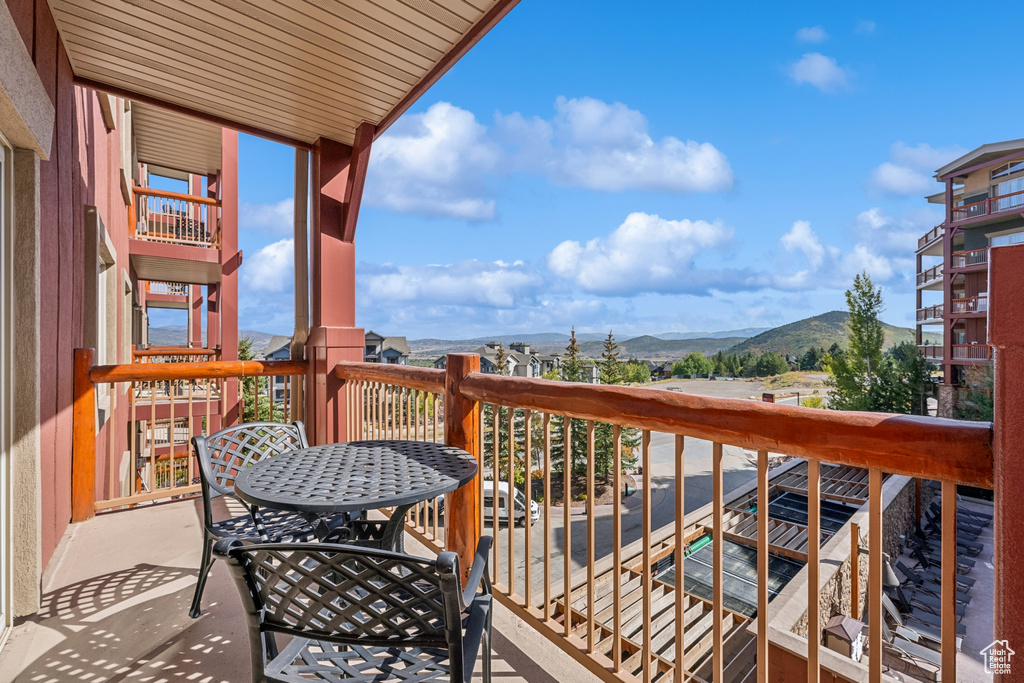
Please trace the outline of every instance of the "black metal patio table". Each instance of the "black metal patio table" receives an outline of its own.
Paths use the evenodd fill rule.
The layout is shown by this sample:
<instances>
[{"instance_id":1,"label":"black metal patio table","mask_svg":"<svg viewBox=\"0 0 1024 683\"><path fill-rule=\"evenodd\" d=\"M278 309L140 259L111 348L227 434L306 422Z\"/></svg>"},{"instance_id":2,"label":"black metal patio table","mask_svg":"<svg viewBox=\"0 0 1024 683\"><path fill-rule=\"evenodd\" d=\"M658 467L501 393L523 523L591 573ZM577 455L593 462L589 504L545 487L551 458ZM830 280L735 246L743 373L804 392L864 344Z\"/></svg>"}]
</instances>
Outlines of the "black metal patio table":
<instances>
[{"instance_id":1,"label":"black metal patio table","mask_svg":"<svg viewBox=\"0 0 1024 683\"><path fill-rule=\"evenodd\" d=\"M416 504L455 490L472 480L478 469L476 458L464 450L433 442L376 440L331 444L290 451L261 461L239 473L235 480L235 493L238 498L253 506L298 512L308 520L321 541L333 533L323 519L343 513L357 513L371 509L395 508L384 527L380 547L400 550L405 514Z\"/></svg>"}]
</instances>

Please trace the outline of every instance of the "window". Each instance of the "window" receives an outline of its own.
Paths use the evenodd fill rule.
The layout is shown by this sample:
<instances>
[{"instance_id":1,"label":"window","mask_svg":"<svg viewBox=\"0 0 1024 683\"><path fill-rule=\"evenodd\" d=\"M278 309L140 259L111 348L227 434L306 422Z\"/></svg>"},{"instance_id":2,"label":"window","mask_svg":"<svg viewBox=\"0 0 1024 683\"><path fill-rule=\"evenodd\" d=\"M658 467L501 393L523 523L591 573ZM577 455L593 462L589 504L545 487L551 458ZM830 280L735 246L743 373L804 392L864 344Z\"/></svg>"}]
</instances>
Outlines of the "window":
<instances>
[{"instance_id":1,"label":"window","mask_svg":"<svg viewBox=\"0 0 1024 683\"><path fill-rule=\"evenodd\" d=\"M1017 178L1005 181L992 186L991 196L993 199L992 212L998 212L1007 211L1024 205L1024 177Z\"/></svg>"},{"instance_id":2,"label":"window","mask_svg":"<svg viewBox=\"0 0 1024 683\"><path fill-rule=\"evenodd\" d=\"M1007 176L1019 172L1024 171L1024 159L1017 160L998 166L991 171L991 179L994 179Z\"/></svg>"},{"instance_id":3,"label":"window","mask_svg":"<svg viewBox=\"0 0 1024 683\"><path fill-rule=\"evenodd\" d=\"M1024 243L1024 231L999 235L990 238L990 246L994 247L1003 246L1007 246Z\"/></svg>"}]
</instances>

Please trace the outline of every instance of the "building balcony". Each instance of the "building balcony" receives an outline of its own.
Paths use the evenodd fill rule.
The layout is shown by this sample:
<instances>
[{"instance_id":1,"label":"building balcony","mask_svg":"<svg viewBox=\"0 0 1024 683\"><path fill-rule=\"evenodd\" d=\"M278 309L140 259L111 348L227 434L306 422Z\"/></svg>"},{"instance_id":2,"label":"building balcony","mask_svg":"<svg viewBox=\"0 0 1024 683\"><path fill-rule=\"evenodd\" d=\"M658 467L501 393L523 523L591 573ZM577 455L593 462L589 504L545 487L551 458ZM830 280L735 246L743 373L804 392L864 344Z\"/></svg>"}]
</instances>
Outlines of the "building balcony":
<instances>
[{"instance_id":1,"label":"building balcony","mask_svg":"<svg viewBox=\"0 0 1024 683\"><path fill-rule=\"evenodd\" d=\"M939 304L923 308L917 310L917 322L919 325L928 324L940 324L943 322L944 308L943 304Z\"/></svg>"},{"instance_id":2,"label":"building balcony","mask_svg":"<svg viewBox=\"0 0 1024 683\"><path fill-rule=\"evenodd\" d=\"M972 315L976 314L987 315L988 305L988 299L987 294L972 297L956 298L951 301L950 309L950 313L954 315Z\"/></svg>"},{"instance_id":3,"label":"building balcony","mask_svg":"<svg viewBox=\"0 0 1024 683\"><path fill-rule=\"evenodd\" d=\"M188 309L188 285L183 283L157 282L146 281L145 285L146 307L184 310Z\"/></svg>"},{"instance_id":4,"label":"building balcony","mask_svg":"<svg viewBox=\"0 0 1024 683\"><path fill-rule=\"evenodd\" d=\"M918 289L941 289L942 285L943 265L939 264L917 274L917 285Z\"/></svg>"},{"instance_id":5,"label":"building balcony","mask_svg":"<svg viewBox=\"0 0 1024 683\"><path fill-rule=\"evenodd\" d=\"M940 344L919 344L917 348L925 359L940 361L943 360L944 352L944 347Z\"/></svg>"},{"instance_id":6,"label":"building balcony","mask_svg":"<svg viewBox=\"0 0 1024 683\"><path fill-rule=\"evenodd\" d=\"M942 251L941 245L944 234L945 224L940 224L933 228L919 239L918 248L918 253L929 255L941 255Z\"/></svg>"},{"instance_id":7,"label":"building balcony","mask_svg":"<svg viewBox=\"0 0 1024 683\"><path fill-rule=\"evenodd\" d=\"M988 344L980 343L972 344L956 344L952 345L952 359L958 361L980 361L987 362L992 359L992 349Z\"/></svg>"},{"instance_id":8,"label":"building balcony","mask_svg":"<svg viewBox=\"0 0 1024 683\"><path fill-rule=\"evenodd\" d=\"M130 259L140 279L163 282L186 282L196 284L212 284L221 281L221 255L220 202L215 199L146 188L137 187L133 189L135 202L129 209Z\"/></svg>"},{"instance_id":9,"label":"building balcony","mask_svg":"<svg viewBox=\"0 0 1024 683\"><path fill-rule=\"evenodd\" d=\"M988 248L979 249L964 251L953 252L951 256L951 267L958 269L962 269L978 267L987 267L988 259Z\"/></svg>"},{"instance_id":10,"label":"building balcony","mask_svg":"<svg viewBox=\"0 0 1024 683\"><path fill-rule=\"evenodd\" d=\"M991 223L1013 214L1019 214L1024 211L1024 191L1017 192L994 196L978 202L952 207L951 212L951 220L953 224L976 223Z\"/></svg>"}]
</instances>

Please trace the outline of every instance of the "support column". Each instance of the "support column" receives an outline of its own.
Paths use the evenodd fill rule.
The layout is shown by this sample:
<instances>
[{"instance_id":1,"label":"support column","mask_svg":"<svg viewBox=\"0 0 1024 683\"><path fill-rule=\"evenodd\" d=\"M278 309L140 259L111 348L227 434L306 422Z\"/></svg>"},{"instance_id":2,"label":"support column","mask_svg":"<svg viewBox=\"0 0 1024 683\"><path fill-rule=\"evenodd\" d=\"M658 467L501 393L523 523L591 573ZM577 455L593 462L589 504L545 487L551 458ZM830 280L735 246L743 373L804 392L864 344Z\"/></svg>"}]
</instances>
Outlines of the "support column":
<instances>
[{"instance_id":1,"label":"support column","mask_svg":"<svg viewBox=\"0 0 1024 683\"><path fill-rule=\"evenodd\" d=\"M294 187L294 221L293 230L295 322L290 352L291 360L302 360L305 356L305 345L309 335L309 271L308 226L309 176L309 153L304 150L295 149ZM295 376L290 378L290 395L294 419L304 421L305 399L303 377Z\"/></svg>"},{"instance_id":2,"label":"support column","mask_svg":"<svg viewBox=\"0 0 1024 683\"><path fill-rule=\"evenodd\" d=\"M200 348L203 346L202 337L202 315L203 299L199 285L190 285L188 287L189 334L188 345L194 348Z\"/></svg>"},{"instance_id":3,"label":"support column","mask_svg":"<svg viewBox=\"0 0 1024 683\"><path fill-rule=\"evenodd\" d=\"M218 304L221 329L220 343L221 347L221 359L227 361L238 359L238 277L243 255L238 247L238 134L234 131L222 128L221 155L221 166L216 189L220 201L221 259L222 269ZM241 420L237 378L225 380L222 398L222 412L225 427L236 424Z\"/></svg>"},{"instance_id":4,"label":"support column","mask_svg":"<svg viewBox=\"0 0 1024 683\"><path fill-rule=\"evenodd\" d=\"M993 445L994 467L994 587L995 607L994 640L1008 640L1011 648L1024 644L1024 585L1024 526L1019 522L1024 516L1024 499L1019 492L1024 490L1024 393L1024 384L1020 380L1024 371L1024 337L1020 332L1024 327L1024 303L1019 296L1024 290L1024 245L990 248L989 287L989 342L994 348L994 440ZM996 680L1011 680L1011 676L997 676Z\"/></svg>"},{"instance_id":5,"label":"support column","mask_svg":"<svg viewBox=\"0 0 1024 683\"><path fill-rule=\"evenodd\" d=\"M307 433L313 445L341 441L346 437L346 408L342 382L331 371L340 360L361 361L364 342L364 330L355 327L355 230L374 130L372 124L364 123L357 129L353 147L320 137L314 145L312 157L312 211L310 229L311 309L312 318L309 338L306 343L306 357L309 363L307 376L306 417Z\"/></svg>"}]
</instances>

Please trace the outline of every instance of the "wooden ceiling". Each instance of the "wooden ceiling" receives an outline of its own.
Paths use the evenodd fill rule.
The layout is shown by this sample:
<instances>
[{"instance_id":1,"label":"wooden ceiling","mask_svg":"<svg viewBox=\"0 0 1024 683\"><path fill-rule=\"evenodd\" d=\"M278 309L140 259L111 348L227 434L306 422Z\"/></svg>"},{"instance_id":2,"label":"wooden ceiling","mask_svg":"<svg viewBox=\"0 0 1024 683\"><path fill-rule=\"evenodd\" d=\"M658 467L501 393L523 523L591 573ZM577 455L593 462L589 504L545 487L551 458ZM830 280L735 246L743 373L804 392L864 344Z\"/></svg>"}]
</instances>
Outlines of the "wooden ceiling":
<instances>
[{"instance_id":1,"label":"wooden ceiling","mask_svg":"<svg viewBox=\"0 0 1024 683\"><path fill-rule=\"evenodd\" d=\"M221 164L221 127L174 111L141 103L132 103L132 124L136 142L139 161L150 165L152 171L168 169L206 175L218 172Z\"/></svg>"},{"instance_id":2,"label":"wooden ceiling","mask_svg":"<svg viewBox=\"0 0 1024 683\"><path fill-rule=\"evenodd\" d=\"M78 82L140 102L168 106L215 123L305 148L321 136L352 145L355 130L363 121L376 125L378 135L514 6L518 0L193 0L48 0Z\"/></svg>"}]
</instances>

